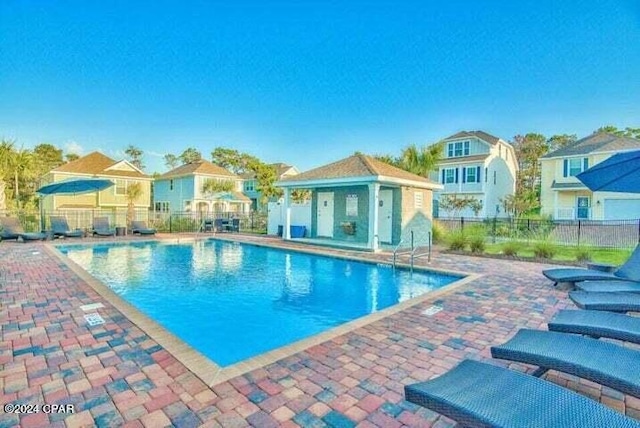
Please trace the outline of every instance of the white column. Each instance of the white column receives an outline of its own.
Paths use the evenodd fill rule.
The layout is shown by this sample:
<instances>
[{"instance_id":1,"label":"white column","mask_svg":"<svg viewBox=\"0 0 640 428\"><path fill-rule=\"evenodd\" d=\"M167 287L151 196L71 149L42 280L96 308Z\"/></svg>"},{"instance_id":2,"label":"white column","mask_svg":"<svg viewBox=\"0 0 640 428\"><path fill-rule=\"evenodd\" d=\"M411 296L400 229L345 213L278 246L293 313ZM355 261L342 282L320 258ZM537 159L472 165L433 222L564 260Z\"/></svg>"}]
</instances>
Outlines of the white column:
<instances>
[{"instance_id":1,"label":"white column","mask_svg":"<svg viewBox=\"0 0 640 428\"><path fill-rule=\"evenodd\" d=\"M369 214L368 237L368 247L375 252L379 246L378 230L379 216L379 197L380 183L372 183L368 185L369 191Z\"/></svg>"},{"instance_id":2,"label":"white column","mask_svg":"<svg viewBox=\"0 0 640 428\"><path fill-rule=\"evenodd\" d=\"M290 231L291 218L290 197L290 188L286 187L284 189L284 203L283 201L284 209L284 214L283 237L284 240L291 240Z\"/></svg>"},{"instance_id":3,"label":"white column","mask_svg":"<svg viewBox=\"0 0 640 428\"><path fill-rule=\"evenodd\" d=\"M554 191L554 220L557 220L558 218L559 207L558 206L558 191Z\"/></svg>"}]
</instances>

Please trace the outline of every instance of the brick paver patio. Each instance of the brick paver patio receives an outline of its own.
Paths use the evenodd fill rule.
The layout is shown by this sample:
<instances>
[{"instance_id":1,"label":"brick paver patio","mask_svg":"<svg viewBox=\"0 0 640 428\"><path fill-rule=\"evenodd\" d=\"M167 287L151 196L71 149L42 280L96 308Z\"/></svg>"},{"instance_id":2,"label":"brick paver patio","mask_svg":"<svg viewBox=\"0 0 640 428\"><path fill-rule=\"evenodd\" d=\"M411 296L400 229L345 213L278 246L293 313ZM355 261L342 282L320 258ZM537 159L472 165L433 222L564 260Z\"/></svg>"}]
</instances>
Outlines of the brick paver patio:
<instances>
[{"instance_id":1,"label":"brick paver patio","mask_svg":"<svg viewBox=\"0 0 640 428\"><path fill-rule=\"evenodd\" d=\"M74 404L75 413L46 414L41 412L24 415L0 413L0 427L144 426L275 427L347 427L454 426L450 420L403 400L403 385L439 376L465 358L490 359L489 346L504 342L522 327L546 329L546 323L560 308L573 307L564 290L556 290L541 274L542 264L435 253L430 267L481 274L480 278L440 296L279 361L210 388L124 316L52 254L45 243L0 243L0 292L1 306L0 383L2 404ZM570 376L551 372L545 377L589 396L632 417L640 418L640 400L599 385ZM100 302L106 307L97 310L107 323L90 328L79 306ZM421 313L435 303L444 309L431 317ZM510 364L512 370L533 370L529 366ZM365 256L390 260L390 254ZM320 252L349 253L321 248ZM254 240L259 238L236 236L240 240Z\"/></svg>"}]
</instances>

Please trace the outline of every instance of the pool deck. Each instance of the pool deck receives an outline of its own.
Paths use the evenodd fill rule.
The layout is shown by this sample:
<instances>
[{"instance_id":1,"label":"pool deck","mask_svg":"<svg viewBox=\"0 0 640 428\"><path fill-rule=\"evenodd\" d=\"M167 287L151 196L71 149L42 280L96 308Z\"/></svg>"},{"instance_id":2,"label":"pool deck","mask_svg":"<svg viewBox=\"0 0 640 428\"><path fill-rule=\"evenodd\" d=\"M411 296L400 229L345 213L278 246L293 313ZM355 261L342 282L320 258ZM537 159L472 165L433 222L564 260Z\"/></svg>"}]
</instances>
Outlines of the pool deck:
<instances>
[{"instance_id":1,"label":"pool deck","mask_svg":"<svg viewBox=\"0 0 640 428\"><path fill-rule=\"evenodd\" d=\"M435 253L429 265L424 258L415 263L424 267L473 273L475 277L455 289L425 298L417 304L355 328L259 368L211 386L187 368L193 361L183 364L92 287L86 279L60 260L49 243L25 243L1 242L0 247L0 383L2 404L73 404L76 413L47 414L43 412L23 415L0 413L0 428L15 426L30 427L130 426L134 427L191 426L226 427L257 426L351 427L454 426L452 421L403 400L403 385L436 377L466 358L490 360L489 346L504 343L521 327L546 329L546 322L561 308L574 308L565 290L556 289L541 274L543 264ZM545 377L595 399L630 416L640 419L640 400L598 384L552 371ZM392 255L354 252L282 241L278 239L234 234L222 238L315 251L319 254L350 256L388 262ZM99 303L105 307L95 309L107 323L89 328L81 306ZM495 360L499 364L521 371L533 371L532 367ZM443 309L431 315L422 313L436 304ZM86 243L108 241L90 238L71 242Z\"/></svg>"}]
</instances>

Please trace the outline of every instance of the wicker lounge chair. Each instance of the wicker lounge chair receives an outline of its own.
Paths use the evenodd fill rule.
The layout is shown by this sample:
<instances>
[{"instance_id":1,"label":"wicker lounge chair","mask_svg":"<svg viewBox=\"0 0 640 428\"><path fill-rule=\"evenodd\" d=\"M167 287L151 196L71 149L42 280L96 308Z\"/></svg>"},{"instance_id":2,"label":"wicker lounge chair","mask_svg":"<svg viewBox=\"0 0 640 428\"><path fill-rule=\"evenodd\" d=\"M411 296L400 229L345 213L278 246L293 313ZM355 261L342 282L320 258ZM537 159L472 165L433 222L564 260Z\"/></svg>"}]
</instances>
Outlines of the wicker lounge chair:
<instances>
[{"instance_id":1,"label":"wicker lounge chair","mask_svg":"<svg viewBox=\"0 0 640 428\"><path fill-rule=\"evenodd\" d=\"M66 218L59 216L51 216L50 221L53 234L54 237L83 237L84 235L83 231L79 229L74 230L70 230Z\"/></svg>"},{"instance_id":2,"label":"wicker lounge chair","mask_svg":"<svg viewBox=\"0 0 640 428\"><path fill-rule=\"evenodd\" d=\"M576 289L589 292L621 292L640 293L640 283L631 281L620 281L616 280L612 281L608 280L602 281L583 281L575 284Z\"/></svg>"},{"instance_id":3,"label":"wicker lounge chair","mask_svg":"<svg viewBox=\"0 0 640 428\"><path fill-rule=\"evenodd\" d=\"M617 312L640 312L640 293L610 292L598 292L570 291L569 297L578 307L582 309Z\"/></svg>"},{"instance_id":4,"label":"wicker lounge chair","mask_svg":"<svg viewBox=\"0 0 640 428\"><path fill-rule=\"evenodd\" d=\"M149 235L153 235L157 232L155 228L148 228L145 221L132 221L131 224L131 228L132 234Z\"/></svg>"},{"instance_id":5,"label":"wicker lounge chair","mask_svg":"<svg viewBox=\"0 0 640 428\"><path fill-rule=\"evenodd\" d=\"M425 382L405 386L405 396L408 401L423 406L457 421L463 427L503 427L507 428L536 427L588 428L605 427L640 427L640 423L586 397L547 381L503 368L471 360L465 360L453 369L439 377Z\"/></svg>"},{"instance_id":6,"label":"wicker lounge chair","mask_svg":"<svg viewBox=\"0 0 640 428\"><path fill-rule=\"evenodd\" d=\"M27 233L16 217L0 217L0 224L3 228L0 232L0 240L17 240L20 238L24 241L44 240L47 238L47 234L43 233Z\"/></svg>"},{"instance_id":7,"label":"wicker lounge chair","mask_svg":"<svg viewBox=\"0 0 640 428\"><path fill-rule=\"evenodd\" d=\"M561 282L568 282L573 283L581 281L598 280L618 280L640 282L640 245L638 245L628 260L613 273L604 272L596 270L577 268L567 268L547 269L542 272L544 276L553 281L555 286Z\"/></svg>"},{"instance_id":8,"label":"wicker lounge chair","mask_svg":"<svg viewBox=\"0 0 640 428\"><path fill-rule=\"evenodd\" d=\"M93 223L93 234L100 236L116 236L116 230L110 227L109 221L107 217L95 217Z\"/></svg>"},{"instance_id":9,"label":"wicker lounge chair","mask_svg":"<svg viewBox=\"0 0 640 428\"><path fill-rule=\"evenodd\" d=\"M601 311L579 310L560 310L548 324L548 329L552 331L580 334L598 338L602 337L615 339L640 344L640 318L608 312Z\"/></svg>"},{"instance_id":10,"label":"wicker lounge chair","mask_svg":"<svg viewBox=\"0 0 640 428\"><path fill-rule=\"evenodd\" d=\"M561 371L604 385L636 397L640 397L640 352L611 343L577 335L548 331L522 329L507 342L502 345L491 347L492 357L534 365L540 367L532 375L540 376L550 369Z\"/></svg>"}]
</instances>

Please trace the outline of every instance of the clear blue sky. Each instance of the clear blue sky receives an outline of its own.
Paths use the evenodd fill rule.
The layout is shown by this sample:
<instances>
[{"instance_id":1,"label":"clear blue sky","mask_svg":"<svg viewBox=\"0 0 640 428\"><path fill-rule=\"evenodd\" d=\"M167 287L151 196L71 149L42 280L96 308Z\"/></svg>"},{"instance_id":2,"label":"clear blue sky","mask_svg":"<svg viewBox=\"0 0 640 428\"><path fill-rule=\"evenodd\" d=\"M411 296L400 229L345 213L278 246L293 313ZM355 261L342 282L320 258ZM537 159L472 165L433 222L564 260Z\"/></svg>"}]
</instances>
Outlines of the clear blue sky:
<instances>
[{"instance_id":1,"label":"clear blue sky","mask_svg":"<svg viewBox=\"0 0 640 428\"><path fill-rule=\"evenodd\" d=\"M374 154L395 153L410 143L428 144L461 130L481 129L508 140L520 133L575 133L582 137L603 124L640 127L640 1L508 1L300 2L124 1L0 1L0 136L30 148L41 141L88 152L99 149L116 158L129 143L143 148L148 172L165 170L160 155L169 152L177 154L190 145L199 149L207 159L213 147L223 146L249 152L269 162L284 161L305 170L348 156L356 151Z\"/></svg>"}]
</instances>

